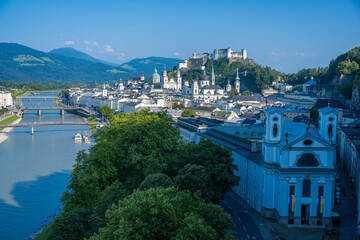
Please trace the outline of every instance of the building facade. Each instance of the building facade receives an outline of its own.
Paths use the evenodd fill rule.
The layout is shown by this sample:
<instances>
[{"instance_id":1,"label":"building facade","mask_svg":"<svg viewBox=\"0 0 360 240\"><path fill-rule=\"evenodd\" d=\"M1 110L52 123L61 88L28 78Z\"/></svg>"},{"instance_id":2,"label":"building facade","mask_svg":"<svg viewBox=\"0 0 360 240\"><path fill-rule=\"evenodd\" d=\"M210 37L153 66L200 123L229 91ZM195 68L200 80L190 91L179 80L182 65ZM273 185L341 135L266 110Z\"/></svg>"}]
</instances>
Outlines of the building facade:
<instances>
[{"instance_id":1,"label":"building facade","mask_svg":"<svg viewBox=\"0 0 360 240\"><path fill-rule=\"evenodd\" d=\"M11 95L11 92L7 91L0 91L0 108L10 108L14 106L13 99Z\"/></svg>"},{"instance_id":2,"label":"building facade","mask_svg":"<svg viewBox=\"0 0 360 240\"><path fill-rule=\"evenodd\" d=\"M276 108L268 108L266 112L265 133L262 139L254 139L250 141L236 135L236 131L231 133L213 129L205 133L200 133L201 136L215 141L232 150L234 162L238 167L238 171L234 172L241 178L239 185L232 189L245 201L264 216L272 218L283 224L298 225L324 225L331 222L331 214L334 204L335 167L336 153L334 143L336 143L337 110L330 108L320 109L320 130L315 130L303 123L284 121L284 114L282 109Z\"/></svg>"}]
</instances>

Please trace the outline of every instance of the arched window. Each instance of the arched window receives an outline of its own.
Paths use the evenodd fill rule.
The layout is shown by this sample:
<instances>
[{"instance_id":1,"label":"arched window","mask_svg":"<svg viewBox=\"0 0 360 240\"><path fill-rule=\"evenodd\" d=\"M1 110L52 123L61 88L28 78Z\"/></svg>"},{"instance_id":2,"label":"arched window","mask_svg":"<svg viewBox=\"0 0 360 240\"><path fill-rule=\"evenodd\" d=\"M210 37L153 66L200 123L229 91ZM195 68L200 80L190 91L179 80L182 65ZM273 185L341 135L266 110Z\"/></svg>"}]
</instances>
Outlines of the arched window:
<instances>
[{"instance_id":1,"label":"arched window","mask_svg":"<svg viewBox=\"0 0 360 240\"><path fill-rule=\"evenodd\" d=\"M303 182L303 197L310 197L311 189L311 180L309 179L305 179Z\"/></svg>"},{"instance_id":2,"label":"arched window","mask_svg":"<svg viewBox=\"0 0 360 240\"><path fill-rule=\"evenodd\" d=\"M332 139L333 133L333 126L331 123L328 127L328 133L329 139Z\"/></svg>"},{"instance_id":3,"label":"arched window","mask_svg":"<svg viewBox=\"0 0 360 240\"><path fill-rule=\"evenodd\" d=\"M301 167L318 167L320 165L314 154L310 153L306 153L302 154L298 161L297 160L296 166Z\"/></svg>"},{"instance_id":4,"label":"arched window","mask_svg":"<svg viewBox=\"0 0 360 240\"><path fill-rule=\"evenodd\" d=\"M273 126L273 135L275 138L278 134L278 126L279 125L275 124Z\"/></svg>"}]
</instances>

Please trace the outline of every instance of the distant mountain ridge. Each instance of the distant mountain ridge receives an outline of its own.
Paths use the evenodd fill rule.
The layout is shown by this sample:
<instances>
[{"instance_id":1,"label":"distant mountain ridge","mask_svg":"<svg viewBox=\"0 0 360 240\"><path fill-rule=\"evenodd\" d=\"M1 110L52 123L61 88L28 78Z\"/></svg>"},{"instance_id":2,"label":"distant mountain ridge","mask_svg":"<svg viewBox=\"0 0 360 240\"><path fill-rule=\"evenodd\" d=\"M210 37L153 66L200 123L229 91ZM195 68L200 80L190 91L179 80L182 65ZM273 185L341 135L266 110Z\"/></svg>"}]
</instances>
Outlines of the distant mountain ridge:
<instances>
[{"instance_id":1,"label":"distant mountain ridge","mask_svg":"<svg viewBox=\"0 0 360 240\"><path fill-rule=\"evenodd\" d=\"M65 56L70 57L81 59L96 63L100 63L107 64L113 66L117 66L121 65L119 64L112 63L95 58L87 54L70 47L65 47L67 48L62 48L54 49L48 53L51 53Z\"/></svg>"},{"instance_id":2,"label":"distant mountain ridge","mask_svg":"<svg viewBox=\"0 0 360 240\"><path fill-rule=\"evenodd\" d=\"M135 59L116 67L103 63L99 60L77 50L68 48L56 49L47 53L30 48L26 46L14 43L0 43L0 80L7 80L23 82L71 82L78 83L110 82L119 81L120 78L127 79L134 77L139 77L143 72L148 79L153 72L156 66L159 70L164 67L170 70L182 60L173 58L152 57L141 59Z\"/></svg>"}]
</instances>

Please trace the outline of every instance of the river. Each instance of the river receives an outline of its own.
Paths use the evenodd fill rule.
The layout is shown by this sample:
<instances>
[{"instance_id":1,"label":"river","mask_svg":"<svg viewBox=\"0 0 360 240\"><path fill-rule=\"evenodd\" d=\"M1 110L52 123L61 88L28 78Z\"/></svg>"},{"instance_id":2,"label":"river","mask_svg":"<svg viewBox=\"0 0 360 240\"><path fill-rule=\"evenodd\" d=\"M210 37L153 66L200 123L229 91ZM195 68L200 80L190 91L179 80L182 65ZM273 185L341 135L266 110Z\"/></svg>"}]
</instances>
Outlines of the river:
<instances>
[{"instance_id":1,"label":"river","mask_svg":"<svg viewBox=\"0 0 360 240\"><path fill-rule=\"evenodd\" d=\"M58 212L59 200L69 181L71 170L76 158L76 153L81 150L90 148L84 143L76 143L74 139L75 133L89 133L90 131L88 126L71 125L67 126L61 125L49 126L34 127L34 135L32 136L30 127L18 128L14 128L8 135L8 139L0 145L0 240L11 240L25 239L35 230L44 223L48 216ZM50 110L52 111L42 111L42 115L38 116L36 111L26 111L21 123L34 122L67 121L71 122L84 121L82 117L65 112L65 115L61 116L59 111ZM23 98L22 102L24 106L35 107L55 107L55 103L52 100L58 93L41 93L43 94ZM43 100L46 96L46 102Z\"/></svg>"}]
</instances>

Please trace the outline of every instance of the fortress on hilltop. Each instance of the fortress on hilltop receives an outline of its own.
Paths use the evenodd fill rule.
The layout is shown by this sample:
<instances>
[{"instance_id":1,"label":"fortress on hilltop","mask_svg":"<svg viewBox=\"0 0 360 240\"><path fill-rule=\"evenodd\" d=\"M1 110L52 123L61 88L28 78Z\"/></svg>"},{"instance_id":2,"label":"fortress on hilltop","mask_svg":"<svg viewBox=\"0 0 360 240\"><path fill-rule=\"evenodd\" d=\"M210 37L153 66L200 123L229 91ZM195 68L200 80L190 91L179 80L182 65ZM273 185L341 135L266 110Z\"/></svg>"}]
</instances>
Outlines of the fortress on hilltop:
<instances>
[{"instance_id":1,"label":"fortress on hilltop","mask_svg":"<svg viewBox=\"0 0 360 240\"><path fill-rule=\"evenodd\" d=\"M192 69L195 68L201 68L206 64L207 60L211 59L212 60L217 60L223 58L227 58L230 65L233 61L234 62L253 63L253 60L248 58L246 49L242 49L241 52L237 52L233 51L229 46L227 49L217 49L213 50L213 53L209 53L209 52L201 54L193 53L193 54L192 58L188 58L190 59L179 63L179 69L186 70Z\"/></svg>"}]
</instances>

